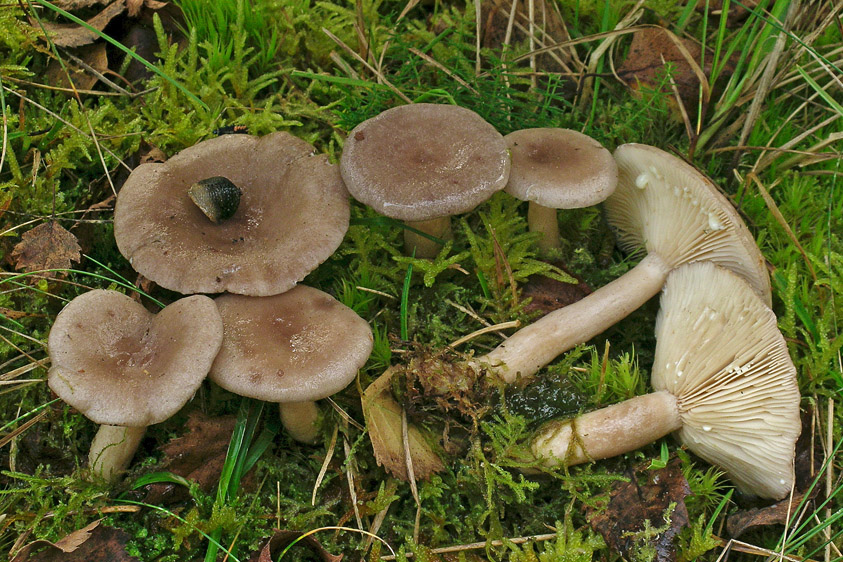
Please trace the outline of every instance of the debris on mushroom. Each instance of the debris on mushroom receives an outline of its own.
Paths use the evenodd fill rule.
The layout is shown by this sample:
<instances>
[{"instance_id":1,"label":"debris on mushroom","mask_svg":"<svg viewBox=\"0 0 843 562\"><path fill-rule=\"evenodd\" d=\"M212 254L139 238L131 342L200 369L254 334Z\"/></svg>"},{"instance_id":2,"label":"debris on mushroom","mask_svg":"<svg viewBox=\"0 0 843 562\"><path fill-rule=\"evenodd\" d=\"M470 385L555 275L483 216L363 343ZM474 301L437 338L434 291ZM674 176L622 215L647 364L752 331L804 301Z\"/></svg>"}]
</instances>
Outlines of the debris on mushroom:
<instances>
[{"instance_id":1,"label":"debris on mushroom","mask_svg":"<svg viewBox=\"0 0 843 562\"><path fill-rule=\"evenodd\" d=\"M577 131L559 128L534 128L514 131L504 137L508 144L512 161L510 176L505 190L518 199L528 202L528 227L531 232L541 232L543 236L538 243L540 250L544 251L561 246L556 209L571 209L592 206L603 201L613 193L617 184L617 166L611 153L594 139Z\"/></svg>"},{"instance_id":2,"label":"debris on mushroom","mask_svg":"<svg viewBox=\"0 0 843 562\"><path fill-rule=\"evenodd\" d=\"M191 186L188 190L188 194L191 199L213 223L217 224L230 218L235 214L239 205L242 191L227 178L220 175L200 180Z\"/></svg>"},{"instance_id":3,"label":"debris on mushroom","mask_svg":"<svg viewBox=\"0 0 843 562\"><path fill-rule=\"evenodd\" d=\"M533 452L550 466L560 464L571 465L621 454L640 447L674 431L685 446L702 458L723 468L740 490L767 498L781 498L790 492L794 477L794 447L800 431L799 396L795 369L773 313L744 279L709 262L699 262L682 267L671 273L663 290L656 330L657 342L651 382L655 392L579 416L572 420L552 422L539 431L532 444Z\"/></svg>"},{"instance_id":4,"label":"debris on mushroom","mask_svg":"<svg viewBox=\"0 0 843 562\"><path fill-rule=\"evenodd\" d=\"M58 315L49 334L48 346L51 363L48 378L49 387L67 403L101 426L91 446L89 462L92 473L110 482L128 467L147 426L167 420L187 403L205 378L222 343L223 333L222 321L213 300L204 296L191 296L176 301L156 314L150 313L140 304L122 293L106 290L93 290L74 299Z\"/></svg>"},{"instance_id":5,"label":"debris on mushroom","mask_svg":"<svg viewBox=\"0 0 843 562\"><path fill-rule=\"evenodd\" d=\"M215 300L222 317L224 332L222 347L210 371L209 378L225 389L240 395L279 404L283 423L293 438L303 442L312 442L318 436L315 424L318 411L315 401L329 396L343 389L352 381L371 353L374 338L368 323L351 310L326 293L300 284L288 292L268 297L252 297L237 295L222 295Z\"/></svg>"},{"instance_id":6,"label":"debris on mushroom","mask_svg":"<svg viewBox=\"0 0 843 562\"><path fill-rule=\"evenodd\" d=\"M355 199L370 206L383 215L405 221L410 226L442 240L450 237L450 215L468 212L505 186L510 172L510 161L505 140L491 125L470 109L449 105L420 103L395 107L361 123L350 132L344 146L340 164L341 173L348 190ZM416 257L435 257L440 246L405 229L405 249L409 255L414 249Z\"/></svg>"},{"instance_id":7,"label":"debris on mushroom","mask_svg":"<svg viewBox=\"0 0 843 562\"><path fill-rule=\"evenodd\" d=\"M118 194L114 218L114 230L118 248L136 271L165 288L182 293L213 293L228 292L261 296L281 293L291 288L332 254L342 241L349 224L349 197L336 166L329 163L326 155L314 155L311 145L287 133L274 133L260 138L249 135L226 135L204 141L179 153L163 164L143 164L134 170ZM224 177L242 192L239 205L231 217L217 224L211 223L187 193L191 185L216 176Z\"/></svg>"}]
</instances>

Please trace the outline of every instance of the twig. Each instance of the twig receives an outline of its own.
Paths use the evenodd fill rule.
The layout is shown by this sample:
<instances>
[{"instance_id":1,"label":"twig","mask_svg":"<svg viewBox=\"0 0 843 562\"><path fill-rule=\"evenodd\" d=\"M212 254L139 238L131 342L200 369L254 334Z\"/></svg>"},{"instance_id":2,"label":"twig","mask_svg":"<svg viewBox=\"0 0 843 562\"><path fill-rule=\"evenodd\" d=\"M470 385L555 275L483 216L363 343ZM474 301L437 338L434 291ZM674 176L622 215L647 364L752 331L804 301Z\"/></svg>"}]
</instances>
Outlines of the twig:
<instances>
[{"instance_id":1,"label":"twig","mask_svg":"<svg viewBox=\"0 0 843 562\"><path fill-rule=\"evenodd\" d=\"M474 550L483 549L489 546L503 546L505 541L499 540L494 540L486 542L478 542L432 549L429 552L433 554L441 554ZM556 533L543 534L521 537L507 539L507 542L515 544L523 544L532 541L544 541L551 540L557 537ZM395 560L397 556L391 555L386 556L382 556L380 560L388 561ZM412 558L414 553L406 553L406 558Z\"/></svg>"},{"instance_id":2,"label":"twig","mask_svg":"<svg viewBox=\"0 0 843 562\"><path fill-rule=\"evenodd\" d=\"M482 328L462 337L448 345L449 348L454 348L481 335L491 332L497 332L501 330L520 327L521 323L519 320L514 320Z\"/></svg>"}]
</instances>

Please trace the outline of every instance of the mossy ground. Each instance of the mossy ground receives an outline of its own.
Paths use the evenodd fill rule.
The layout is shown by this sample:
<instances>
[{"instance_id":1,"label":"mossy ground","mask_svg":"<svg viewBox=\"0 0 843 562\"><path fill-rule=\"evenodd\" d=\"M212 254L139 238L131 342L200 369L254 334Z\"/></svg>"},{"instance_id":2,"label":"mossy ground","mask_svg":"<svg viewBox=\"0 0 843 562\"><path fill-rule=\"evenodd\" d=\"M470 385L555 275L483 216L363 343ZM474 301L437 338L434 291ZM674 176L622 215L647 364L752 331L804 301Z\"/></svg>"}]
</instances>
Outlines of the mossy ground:
<instances>
[{"instance_id":1,"label":"mossy ground","mask_svg":"<svg viewBox=\"0 0 843 562\"><path fill-rule=\"evenodd\" d=\"M188 499L166 506L145 505L135 514L112 510L143 498L129 489L137 478L157 471L161 445L182 434L187 413L236 414L241 400L207 383L184 413L150 430L125 481L112 488L88 482L84 464L95 425L53 399L45 383L46 339L53 318L68 300L92 287L121 289L118 276L136 278L114 243L108 198L150 145L170 155L207 137L220 125L243 125L256 135L287 129L337 158L346 132L361 121L405 100L455 103L477 111L503 133L535 125L581 129L611 149L625 142L647 143L686 155L721 186L741 211L772 269L774 307L798 370L808 431L825 456L841 441L843 242L839 125L842 117L840 5L807 2L800 14L788 13L789 2L760 1L755 14L734 21L670 0L649 3L561 1L543 6L559 12L573 41L557 50L564 67L543 55L531 72L528 41L517 33L506 47L487 46L492 22L493 3L423 2L403 14L405 2L390 0L327 3L301 0L257 0L226 3L180 0L186 19L178 29L153 19L160 74L134 83L124 95L100 82L94 94L51 89L43 78L50 63L67 53L46 43L36 20L61 21L45 1L0 6L0 66L3 142L0 177L4 263L0 291L1 428L0 559L30 539L55 540L99 518L130 533L129 552L143 560L190 560L204 557L211 532L242 561L279 528L306 531L337 525L371 529L403 556L436 561L435 547L501 540L458 558L524 561L618 559L586 524L586 510L599 506L627 466L677 453L693 493L687 501L691 524L679 538L680 559L718 559L724 516L742 507L726 479L668 439L629 455L542 478L525 478L516 470L519 448L541 414L533 394L496 402L461 455L447 470L418 485L419 512L409 485L389 477L374 461L366 432L325 405L321 444L303 447L280 433L259 458L249 485L229 497L190 488ZM400 338L439 348L483 326L473 314L489 323L531 319L518 288L531 275L554 272L536 255L535 236L526 232L526 206L501 193L454 223L455 239L435 261L416 260L400 255L401 228L355 202L346 242L304 282L330 292L373 325L376 349L355 383L333 399L357 423L363 423L359 393L408 347ZM654 348L655 300L597 339L560 358L546 370L572 382L582 409L612 403L645 391ZM657 84L633 94L611 74L629 46L624 34L599 34L637 24L659 25L704 44L713 92L702 117L690 106L687 126L676 117L670 66ZM629 259L616 250L598 209L560 214L565 243L557 258L594 287L604 284L632 267ZM53 278L16 274L10 253L22 232L53 217L79 237L85 257L78 266ZM782 526L765 527L741 538L755 545L813 559L840 558L841 494L791 526L783 543ZM347 559L377 559L387 548L353 531L323 531L317 536L330 552L347 552ZM521 547L506 539L547 533L550 525L557 530L554 540ZM499 340L486 334L460 349L483 352ZM116 49L110 55L118 75L128 69L131 58ZM328 452L333 455L312 504L313 487ZM826 552L823 522L828 522L837 546ZM485 30L478 53L475 8ZM635 558L651 558L644 535ZM154 295L165 302L178 296L156 288ZM274 413L267 409L256 428L257 433ZM841 467L836 456L832 492ZM307 559L299 550L287 559Z\"/></svg>"}]
</instances>

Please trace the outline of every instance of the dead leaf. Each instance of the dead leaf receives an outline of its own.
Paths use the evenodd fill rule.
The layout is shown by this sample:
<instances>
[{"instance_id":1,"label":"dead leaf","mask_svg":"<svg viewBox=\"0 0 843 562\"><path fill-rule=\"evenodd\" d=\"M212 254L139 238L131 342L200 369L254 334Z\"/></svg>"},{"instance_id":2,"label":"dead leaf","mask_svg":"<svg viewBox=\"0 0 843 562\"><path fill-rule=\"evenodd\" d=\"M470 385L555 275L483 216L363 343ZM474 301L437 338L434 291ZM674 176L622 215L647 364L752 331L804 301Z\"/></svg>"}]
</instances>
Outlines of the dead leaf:
<instances>
[{"instance_id":1,"label":"dead leaf","mask_svg":"<svg viewBox=\"0 0 843 562\"><path fill-rule=\"evenodd\" d=\"M127 0L128 17L137 17L141 10L145 7L153 11L162 9L169 3L153 0Z\"/></svg>"},{"instance_id":2,"label":"dead leaf","mask_svg":"<svg viewBox=\"0 0 843 562\"><path fill-rule=\"evenodd\" d=\"M606 511L592 515L590 522L591 526L602 535L607 544L616 549L624 558L633 559L631 555L646 547L655 549L655 561L668 562L675 560L676 556L674 541L681 528L688 525L688 516L684 498L690 494L690 488L682 473L679 458L673 458L664 469L635 471L628 482L618 482L613 487ZM638 476L646 474L648 484L638 485Z\"/></svg>"},{"instance_id":3,"label":"dead leaf","mask_svg":"<svg viewBox=\"0 0 843 562\"><path fill-rule=\"evenodd\" d=\"M295 531L285 530L276 530L275 534L267 543L260 552L252 555L249 562L273 562L284 549L302 536L304 533ZM298 541L297 544L307 548L324 562L339 562L343 559L343 555L333 555L326 550L311 533ZM290 559L298 559L295 555L291 554ZM297 548L295 545L291 550Z\"/></svg>"},{"instance_id":4,"label":"dead leaf","mask_svg":"<svg viewBox=\"0 0 843 562\"><path fill-rule=\"evenodd\" d=\"M195 482L206 492L212 491L218 483L236 420L235 416L227 416L211 418L199 412L193 412L188 419L186 434L171 441L160 448L164 454L163 469ZM144 501L151 504L173 503L187 497L187 491L181 486L166 484L151 484L146 487L147 491Z\"/></svg>"},{"instance_id":5,"label":"dead leaf","mask_svg":"<svg viewBox=\"0 0 843 562\"><path fill-rule=\"evenodd\" d=\"M401 407L393 398L390 392L391 380L395 369L390 368L366 389L362 397L363 413L377 462L397 478L407 481L408 477L402 433L402 421ZM414 476L418 479L425 479L434 473L444 469L444 464L418 429L411 425L408 432L410 456L412 460Z\"/></svg>"},{"instance_id":6,"label":"dead leaf","mask_svg":"<svg viewBox=\"0 0 843 562\"><path fill-rule=\"evenodd\" d=\"M522 288L522 297L532 299L525 309L530 312L539 312L543 315L578 301L594 291L583 281L570 273L559 263L553 264L577 279L578 283L566 283L540 275L533 275Z\"/></svg>"},{"instance_id":7,"label":"dead leaf","mask_svg":"<svg viewBox=\"0 0 843 562\"><path fill-rule=\"evenodd\" d=\"M33 27L40 31L42 25L55 45L63 47L78 47L92 43L100 37L92 31L80 25L74 24L60 24L44 22L40 25L34 21L30 21ZM102 31L112 19L126 10L126 0L116 0L85 22L98 31Z\"/></svg>"},{"instance_id":8,"label":"dead leaf","mask_svg":"<svg viewBox=\"0 0 843 562\"><path fill-rule=\"evenodd\" d=\"M787 498L770 506L762 508L754 508L737 512L728 516L727 521L727 531L732 538L737 538L746 531L750 529L763 526L778 525L786 523L789 516L793 515L804 497L804 494L795 494L792 503Z\"/></svg>"},{"instance_id":9,"label":"dead leaf","mask_svg":"<svg viewBox=\"0 0 843 562\"><path fill-rule=\"evenodd\" d=\"M30 230L22 235L21 240L13 249L11 257L17 270L23 270L28 272L41 270L64 269L70 268L72 262L79 262L81 258L80 247L75 236L53 220L42 224ZM53 277L56 272L48 271L45 275Z\"/></svg>"},{"instance_id":10,"label":"dead leaf","mask_svg":"<svg viewBox=\"0 0 843 562\"><path fill-rule=\"evenodd\" d=\"M126 546L130 535L119 529L100 526L100 519L82 529L73 532L56 543L40 540L26 545L17 553L12 562L125 562L140 562L137 558L127 555Z\"/></svg>"},{"instance_id":11,"label":"dead leaf","mask_svg":"<svg viewBox=\"0 0 843 562\"><path fill-rule=\"evenodd\" d=\"M99 81L99 77L73 60L64 59L66 71L58 61L54 60L48 66L45 74L47 83L57 87L70 88L70 83L67 77L68 72L75 88L82 90L89 90ZM102 75L108 70L108 60L105 43L90 44L72 50L72 54L81 60L91 68Z\"/></svg>"},{"instance_id":12,"label":"dead leaf","mask_svg":"<svg viewBox=\"0 0 843 562\"><path fill-rule=\"evenodd\" d=\"M53 0L55 5L66 11L73 12L78 10L90 8L99 4L107 4L111 2L111 0Z\"/></svg>"}]
</instances>

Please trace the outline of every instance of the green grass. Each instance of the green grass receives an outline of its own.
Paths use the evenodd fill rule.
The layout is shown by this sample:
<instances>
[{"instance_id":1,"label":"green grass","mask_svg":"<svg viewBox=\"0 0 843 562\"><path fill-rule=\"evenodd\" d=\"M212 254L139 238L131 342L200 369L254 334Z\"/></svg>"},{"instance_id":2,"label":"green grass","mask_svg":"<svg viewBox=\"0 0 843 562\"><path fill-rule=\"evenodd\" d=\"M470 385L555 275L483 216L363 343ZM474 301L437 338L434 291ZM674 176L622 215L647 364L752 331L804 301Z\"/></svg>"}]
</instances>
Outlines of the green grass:
<instances>
[{"instance_id":1,"label":"green grass","mask_svg":"<svg viewBox=\"0 0 843 562\"><path fill-rule=\"evenodd\" d=\"M624 58L630 35L613 36L614 47L591 59L606 35L628 16L631 4L598 0L559 2L580 62L569 61L575 76L530 71L527 41L480 51L481 71L476 72L474 3L418 5L398 21L406 3L395 0L324 2L257 0L227 3L181 0L183 37L168 37L159 19L155 22L160 60L150 62L155 74L131 96L74 96L41 87L50 59L65 53L43 43L18 6L0 7L0 106L4 157L0 158L0 251L5 257L0 282L0 378L9 384L0 387L0 514L0 560L20 537L54 541L102 516L98 512L116 505L140 506L139 513L105 513L105 522L130 534L129 552L142 560L219 559L246 560L270 538L273 526L304 532L340 527L373 532L398 552L398 559L438 560L436 548L487 541L485 549L465 551L465 560L540 561L618 559L587 523L586 510L600 505L631 464L663 463L666 455L677 455L694 495L687 500L691 525L679 536L679 559L717 560L725 517L746 504L720 472L666 440L627 455L536 478L521 475L525 441L542 415L533 388L491 393L491 413L462 441L458 461L418 486L419 507L410 486L389 476L374 460L360 409L360 391L405 353L401 339L440 348L488 324L531 320L519 291L531 274L564 275L538 259L534 235L526 232L526 207L503 193L453 222L455 240L432 262L400 255L402 228L360 204L352 205L352 225L341 248L305 281L338 297L374 326L375 350L356 382L332 398L352 421L324 403L319 445L298 445L278 429L275 410L238 398L208 383L179 417L151 428L126 480L110 489L86 480L84 460L95 426L50 396L45 380L46 340L52 320L66 302L92 287L138 292L160 306L179 296L157 288L146 295L134 286L134 273L114 245L109 211L83 215L85 209L107 199L126 172L122 163L152 144L171 156L225 124L245 124L255 134L289 130L337 159L344 135L356 124L405 99L457 104L474 109L503 133L536 125L584 129L611 149L624 142L640 142L676 150L714 178L741 211L772 269L773 305L796 366L812 438L821 453L822 469L812 482L823 494L793 512L789 526L761 527L740 538L755 547L813 560L839 560L843 426L843 308L843 202L838 134L843 107L838 81L843 63L841 30L817 2L793 17L785 0L763 0L738 24L672 0L649 3L636 22L665 26L704 45L710 99L701 87L690 131L668 111L668 97L658 86L635 97L609 72ZM610 404L646 391L654 346L652 330L657 304L653 301L587 346L574 349L547 368L556 413ZM218 488L210 494L163 471L159 446L182 434L186 414L192 410L238 416ZM570 236L557 256L595 288L624 273L633 265L617 251L598 211L582 210L559 217ZM85 242L88 259L53 278L15 271L8 258L20 234L53 216ZM322 531L315 534L328 551L371 561L390 549L356 531ZM187 499L176 505L147 505L133 486L156 481L187 487ZM67 20L48 1L27 3L43 22ZM482 354L502 340L486 333L459 349ZM62 452L62 457L31 467L28 454L46 446ZM551 539L527 545L510 541L519 536L546 535L554 527ZM291 547L282 559L306 559L301 544ZM576 81L594 77L594 87L581 91ZM754 561L758 556L733 551L730 556ZM346 46L367 60L368 68L346 50ZM328 455L324 477L316 479Z\"/></svg>"}]
</instances>

